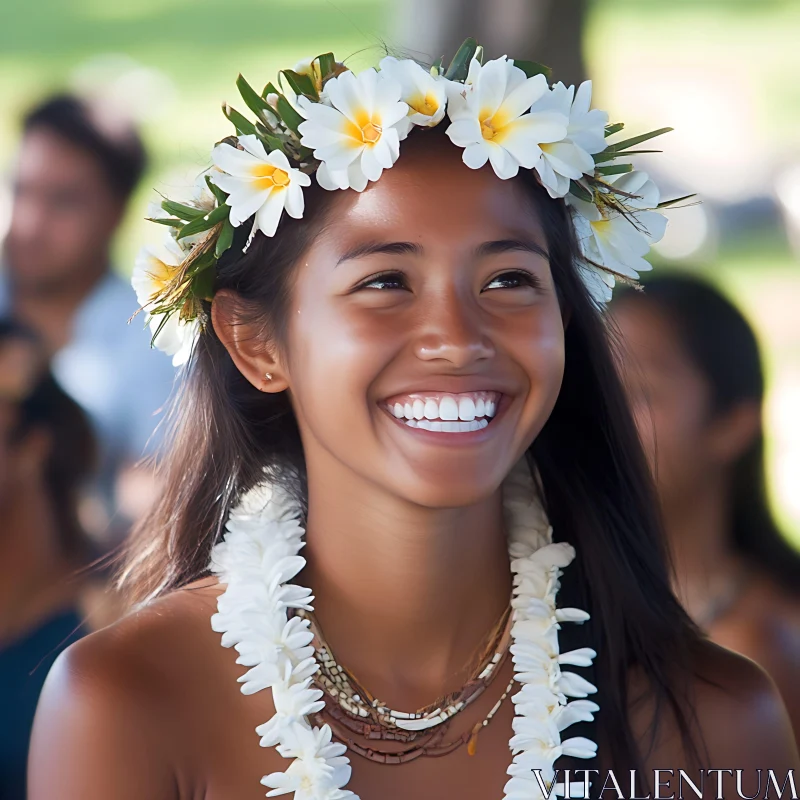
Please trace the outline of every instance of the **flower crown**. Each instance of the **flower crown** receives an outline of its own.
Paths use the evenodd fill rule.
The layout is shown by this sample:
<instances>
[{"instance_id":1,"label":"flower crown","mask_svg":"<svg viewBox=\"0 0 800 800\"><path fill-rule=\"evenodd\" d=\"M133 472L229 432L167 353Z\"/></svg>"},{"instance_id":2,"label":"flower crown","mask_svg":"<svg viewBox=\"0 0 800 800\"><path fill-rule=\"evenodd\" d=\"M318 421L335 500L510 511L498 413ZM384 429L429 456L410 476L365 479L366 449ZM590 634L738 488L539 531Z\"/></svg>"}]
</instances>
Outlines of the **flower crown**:
<instances>
[{"instance_id":1,"label":"flower crown","mask_svg":"<svg viewBox=\"0 0 800 800\"><path fill-rule=\"evenodd\" d=\"M327 53L280 72L278 87L269 82L259 95L240 74L236 85L255 122L225 104L222 110L237 132L212 148L213 166L202 175L191 202L163 201L149 219L170 228L163 252L146 249L137 260L132 282L153 334L153 344L173 356L174 365L184 363L206 321L202 301L212 299L217 260L233 245L234 229L253 219L247 245L258 232L273 237L284 213L300 219L304 211L304 188L311 184L311 174L325 190L351 189L360 192L398 161L401 143L414 127L434 127L448 118L447 137L463 151L463 162L475 170L489 162L499 179L514 178L520 169L535 170L539 182L553 198L563 198L570 207L581 250L578 270L598 304L608 300L616 280L635 283L641 271L651 268L643 256L664 234L667 219L656 211L686 198L661 203L658 190L646 173L634 170L628 156L651 151L634 149L640 144L673 129L664 128L610 144L606 139L623 130L623 123L608 124L608 114L591 108L591 81L568 89L562 82L549 86L549 68L533 62L500 58L484 62L482 47L468 38L445 70L440 59L428 71L414 61L386 56L378 66L356 74Z\"/></svg>"}]
</instances>

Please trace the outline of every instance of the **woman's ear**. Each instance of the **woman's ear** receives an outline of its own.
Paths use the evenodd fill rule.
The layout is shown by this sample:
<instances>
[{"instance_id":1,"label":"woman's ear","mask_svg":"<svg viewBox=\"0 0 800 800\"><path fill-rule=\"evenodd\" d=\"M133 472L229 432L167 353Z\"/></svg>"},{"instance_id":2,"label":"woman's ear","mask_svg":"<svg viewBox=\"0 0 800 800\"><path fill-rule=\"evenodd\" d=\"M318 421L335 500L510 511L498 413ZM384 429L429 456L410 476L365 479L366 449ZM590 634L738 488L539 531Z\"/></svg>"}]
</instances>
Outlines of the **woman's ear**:
<instances>
[{"instance_id":1,"label":"woman's ear","mask_svg":"<svg viewBox=\"0 0 800 800\"><path fill-rule=\"evenodd\" d=\"M737 461L751 446L762 429L761 411L760 404L755 401L742 401L712 423L710 430L710 446L715 457L721 462L727 464Z\"/></svg>"},{"instance_id":2,"label":"woman's ear","mask_svg":"<svg viewBox=\"0 0 800 800\"><path fill-rule=\"evenodd\" d=\"M258 390L268 392L279 392L288 389L287 375L275 344L264 340L263 331L256 324L243 322L243 301L234 291L222 290L215 295L211 309L212 322L215 331L237 367L244 377Z\"/></svg>"}]
</instances>

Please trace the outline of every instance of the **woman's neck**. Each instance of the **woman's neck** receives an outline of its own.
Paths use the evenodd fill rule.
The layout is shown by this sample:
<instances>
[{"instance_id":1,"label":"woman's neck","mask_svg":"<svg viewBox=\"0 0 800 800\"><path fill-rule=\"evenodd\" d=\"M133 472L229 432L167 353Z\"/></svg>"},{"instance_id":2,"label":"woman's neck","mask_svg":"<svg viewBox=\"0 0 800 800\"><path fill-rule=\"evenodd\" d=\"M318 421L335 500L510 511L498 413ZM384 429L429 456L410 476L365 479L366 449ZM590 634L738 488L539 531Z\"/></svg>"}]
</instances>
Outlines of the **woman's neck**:
<instances>
[{"instance_id":1,"label":"woman's neck","mask_svg":"<svg viewBox=\"0 0 800 800\"><path fill-rule=\"evenodd\" d=\"M309 562L299 581L314 590L317 619L338 660L370 687L376 681L399 700L420 707L446 691L460 686L491 631L507 607L511 594L511 578L503 520L501 493L468 508L431 509L409 504L342 469L336 482L310 482L306 556Z\"/></svg>"},{"instance_id":2,"label":"woman's neck","mask_svg":"<svg viewBox=\"0 0 800 800\"><path fill-rule=\"evenodd\" d=\"M718 593L725 591L730 581L735 578L741 566L730 545L730 505L727 481L721 475L718 480L712 482L688 501L674 504L663 510L664 522L675 571L674 585L678 596L692 616L700 615L703 607Z\"/></svg>"}]
</instances>

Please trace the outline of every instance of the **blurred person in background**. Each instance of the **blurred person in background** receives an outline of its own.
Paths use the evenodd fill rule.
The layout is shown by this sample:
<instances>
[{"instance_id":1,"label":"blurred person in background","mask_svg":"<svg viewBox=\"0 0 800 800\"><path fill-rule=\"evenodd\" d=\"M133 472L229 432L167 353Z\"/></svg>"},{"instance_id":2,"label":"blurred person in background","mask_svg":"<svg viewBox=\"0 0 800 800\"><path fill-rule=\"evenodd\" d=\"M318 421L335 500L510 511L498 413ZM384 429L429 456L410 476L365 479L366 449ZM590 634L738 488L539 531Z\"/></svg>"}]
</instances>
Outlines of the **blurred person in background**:
<instances>
[{"instance_id":1,"label":"blurred person in background","mask_svg":"<svg viewBox=\"0 0 800 800\"><path fill-rule=\"evenodd\" d=\"M144 506L152 489L146 473L129 469L143 456L157 421L154 415L168 397L174 372L167 358L149 348L149 336L138 319L128 326L126 322L139 307L129 284L110 269L112 240L124 216L126 205L146 166L146 153L136 130L103 107L65 95L52 97L30 111L23 120L23 135L15 166L12 216L4 254L4 272L0 277L0 311L22 321L39 334L52 358L52 370L65 390L89 413L99 439L101 463L97 510L103 511L91 526L102 533L115 510L117 486L134 486ZM124 531L124 522L115 519L115 524ZM119 532L108 534L112 540L121 536Z\"/></svg>"},{"instance_id":2,"label":"blurred person in background","mask_svg":"<svg viewBox=\"0 0 800 800\"><path fill-rule=\"evenodd\" d=\"M37 700L50 665L62 649L83 635L87 582L77 579L77 570L89 561L91 549L78 518L78 496L83 483L90 477L95 459L95 444L88 420L76 402L63 392L47 369L45 353L35 338L19 325L0 318L0 796L5 800L24 800L28 743Z\"/></svg>"},{"instance_id":3,"label":"blurred person in background","mask_svg":"<svg viewBox=\"0 0 800 800\"><path fill-rule=\"evenodd\" d=\"M781 690L796 731L800 733L800 577L800 556L784 539L769 508L765 472L762 415L764 380L756 337L742 314L716 289L693 277L665 274L647 282L644 293L630 289L620 291L612 304L614 320L622 337L620 352L624 374L641 437L655 471L663 518L675 569L675 591L694 620L715 642L749 656L768 670Z\"/></svg>"}]
</instances>

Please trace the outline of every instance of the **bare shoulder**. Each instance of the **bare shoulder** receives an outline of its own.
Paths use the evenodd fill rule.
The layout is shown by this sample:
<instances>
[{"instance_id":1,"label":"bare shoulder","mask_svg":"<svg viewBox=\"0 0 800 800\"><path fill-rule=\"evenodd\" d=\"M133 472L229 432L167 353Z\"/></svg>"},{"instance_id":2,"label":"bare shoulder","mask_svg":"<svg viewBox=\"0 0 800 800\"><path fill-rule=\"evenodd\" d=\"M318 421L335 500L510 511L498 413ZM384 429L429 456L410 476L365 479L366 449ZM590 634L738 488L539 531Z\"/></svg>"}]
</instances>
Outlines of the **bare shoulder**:
<instances>
[{"instance_id":1,"label":"bare shoulder","mask_svg":"<svg viewBox=\"0 0 800 800\"><path fill-rule=\"evenodd\" d=\"M679 701L703 768L776 769L800 768L800 760L786 708L773 681L763 669L751 660L708 641L701 641L692 647L692 674ZM685 746L677 719L673 713L662 713L656 743L647 753L646 760L651 767L692 768L692 758ZM634 713L634 728L644 735L652 723L654 710L650 704L644 702ZM640 678L635 681L640 697L649 695Z\"/></svg>"},{"instance_id":2,"label":"bare shoulder","mask_svg":"<svg viewBox=\"0 0 800 800\"><path fill-rule=\"evenodd\" d=\"M712 635L715 641L755 660L764 667L780 686L783 677L793 680L800 666L800 598L791 594L768 578L762 577L755 581L739 613L730 615L714 628Z\"/></svg>"},{"instance_id":3,"label":"bare shoulder","mask_svg":"<svg viewBox=\"0 0 800 800\"><path fill-rule=\"evenodd\" d=\"M65 798L130 797L174 798L176 755L176 724L180 724L182 705L189 702L194 680L186 680L188 671L208 662L207 654L221 649L207 621L213 612L218 591L212 582L180 590L128 615L116 623L76 642L59 656L49 674L39 702L32 739L29 776L31 800L58 795Z\"/></svg>"},{"instance_id":4,"label":"bare shoulder","mask_svg":"<svg viewBox=\"0 0 800 800\"><path fill-rule=\"evenodd\" d=\"M142 695L168 688L172 672L180 670L180 665L198 646L203 647L213 636L208 621L215 609L216 598L219 593L218 584L209 580L196 583L158 599L147 605L129 613L113 624L79 640L62 653L53 669L52 682L64 682L76 689L88 684L93 690L112 691L121 690L142 700Z\"/></svg>"}]
</instances>

